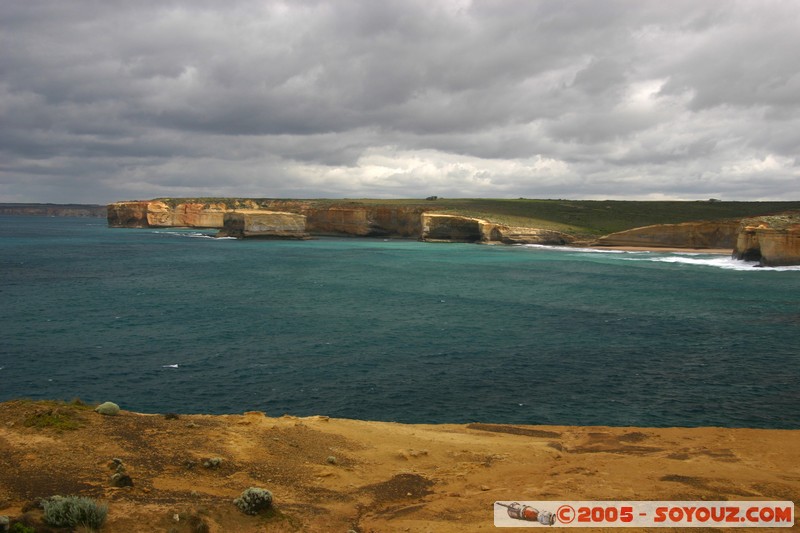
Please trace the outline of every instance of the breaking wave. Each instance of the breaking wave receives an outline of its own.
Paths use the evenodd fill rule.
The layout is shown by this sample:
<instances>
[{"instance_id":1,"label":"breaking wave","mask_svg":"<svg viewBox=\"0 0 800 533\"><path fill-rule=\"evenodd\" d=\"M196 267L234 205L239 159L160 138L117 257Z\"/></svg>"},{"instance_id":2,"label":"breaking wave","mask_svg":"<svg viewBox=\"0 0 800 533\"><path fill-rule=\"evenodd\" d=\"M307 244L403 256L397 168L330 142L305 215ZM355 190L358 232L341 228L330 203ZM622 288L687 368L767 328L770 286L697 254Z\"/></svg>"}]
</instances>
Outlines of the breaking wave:
<instances>
[{"instance_id":1,"label":"breaking wave","mask_svg":"<svg viewBox=\"0 0 800 533\"><path fill-rule=\"evenodd\" d=\"M159 230L151 232L154 234L172 237L194 238L211 239L217 240L224 239L235 239L235 237L217 237L213 234L196 231L164 231Z\"/></svg>"},{"instance_id":2,"label":"breaking wave","mask_svg":"<svg viewBox=\"0 0 800 533\"><path fill-rule=\"evenodd\" d=\"M656 262L709 267L746 272L792 271L800 271L800 266L772 267L760 267L757 262L743 261L734 259L728 256L701 254L676 254L666 256L661 256L649 258L646 260ZM632 258L629 260L642 260Z\"/></svg>"},{"instance_id":3,"label":"breaking wave","mask_svg":"<svg viewBox=\"0 0 800 533\"><path fill-rule=\"evenodd\" d=\"M757 262L736 260L728 255L697 252L663 252L652 250L629 250L586 248L579 248L567 246L535 245L521 245L528 248L566 252L577 254L601 254L611 256L620 260L653 262L706 267L747 272L796 271L800 271L800 266L768 267L761 267Z\"/></svg>"}]
</instances>

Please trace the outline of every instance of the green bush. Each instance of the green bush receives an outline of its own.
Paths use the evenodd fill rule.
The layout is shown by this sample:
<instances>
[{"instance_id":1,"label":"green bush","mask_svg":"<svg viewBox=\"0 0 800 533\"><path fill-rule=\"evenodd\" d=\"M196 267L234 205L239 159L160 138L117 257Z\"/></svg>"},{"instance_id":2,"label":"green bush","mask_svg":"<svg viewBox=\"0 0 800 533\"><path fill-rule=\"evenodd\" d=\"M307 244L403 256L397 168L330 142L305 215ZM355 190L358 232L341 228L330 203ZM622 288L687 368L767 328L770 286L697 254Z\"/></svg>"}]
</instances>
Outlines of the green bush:
<instances>
[{"instance_id":1,"label":"green bush","mask_svg":"<svg viewBox=\"0 0 800 533\"><path fill-rule=\"evenodd\" d=\"M272 493L265 489L255 487L251 487L242 492L239 498L235 498L234 502L240 510L246 514L255 515L261 511L269 508L272 504Z\"/></svg>"},{"instance_id":2,"label":"green bush","mask_svg":"<svg viewBox=\"0 0 800 533\"><path fill-rule=\"evenodd\" d=\"M46 409L40 410L27 416L23 422L26 427L42 428L50 428L58 430L76 430L81 426L80 422L75 418L74 414L68 410L56 407L58 408Z\"/></svg>"},{"instance_id":3,"label":"green bush","mask_svg":"<svg viewBox=\"0 0 800 533\"><path fill-rule=\"evenodd\" d=\"M19 522L15 522L9 530L9 533L35 533L35 529L31 526L27 526Z\"/></svg>"},{"instance_id":4,"label":"green bush","mask_svg":"<svg viewBox=\"0 0 800 533\"><path fill-rule=\"evenodd\" d=\"M72 496L54 496L43 501L44 519L47 524L56 527L84 527L94 530L100 529L106 518L108 510L107 506L99 504L91 498Z\"/></svg>"}]
</instances>

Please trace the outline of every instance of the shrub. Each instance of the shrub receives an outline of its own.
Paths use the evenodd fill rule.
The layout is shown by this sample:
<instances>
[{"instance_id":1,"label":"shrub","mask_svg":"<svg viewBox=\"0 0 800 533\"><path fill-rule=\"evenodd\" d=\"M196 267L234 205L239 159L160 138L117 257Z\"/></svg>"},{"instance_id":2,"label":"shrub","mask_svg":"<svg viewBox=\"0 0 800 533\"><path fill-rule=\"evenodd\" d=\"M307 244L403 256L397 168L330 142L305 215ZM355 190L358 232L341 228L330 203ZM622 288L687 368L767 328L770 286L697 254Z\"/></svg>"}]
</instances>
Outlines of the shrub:
<instances>
[{"instance_id":1,"label":"shrub","mask_svg":"<svg viewBox=\"0 0 800 533\"><path fill-rule=\"evenodd\" d=\"M202 464L206 468L210 469L214 468L218 468L223 463L223 459L219 457L212 457L214 458L205 459Z\"/></svg>"},{"instance_id":2,"label":"shrub","mask_svg":"<svg viewBox=\"0 0 800 533\"><path fill-rule=\"evenodd\" d=\"M35 529L31 526L25 525L19 522L15 522L9 529L9 533L35 533Z\"/></svg>"},{"instance_id":3,"label":"shrub","mask_svg":"<svg viewBox=\"0 0 800 533\"><path fill-rule=\"evenodd\" d=\"M95 408L95 411L103 415L114 416L116 415L121 411L118 405L112 402L104 402Z\"/></svg>"},{"instance_id":4,"label":"shrub","mask_svg":"<svg viewBox=\"0 0 800 533\"><path fill-rule=\"evenodd\" d=\"M54 496L43 501L44 519L47 524L56 527L85 527L92 530L97 530L102 526L106 518L108 510L107 506L99 504L91 498L72 496Z\"/></svg>"},{"instance_id":5,"label":"shrub","mask_svg":"<svg viewBox=\"0 0 800 533\"><path fill-rule=\"evenodd\" d=\"M40 410L26 417L23 423L26 427L45 428L50 428L58 430L73 430L78 429L81 425L79 421L75 419L74 414L65 409L56 407L52 409L46 409Z\"/></svg>"},{"instance_id":6,"label":"shrub","mask_svg":"<svg viewBox=\"0 0 800 533\"><path fill-rule=\"evenodd\" d=\"M272 493L265 489L254 487L250 487L242 492L240 496L233 501L241 511L249 515L256 515L261 511L269 508L272 504Z\"/></svg>"}]
</instances>

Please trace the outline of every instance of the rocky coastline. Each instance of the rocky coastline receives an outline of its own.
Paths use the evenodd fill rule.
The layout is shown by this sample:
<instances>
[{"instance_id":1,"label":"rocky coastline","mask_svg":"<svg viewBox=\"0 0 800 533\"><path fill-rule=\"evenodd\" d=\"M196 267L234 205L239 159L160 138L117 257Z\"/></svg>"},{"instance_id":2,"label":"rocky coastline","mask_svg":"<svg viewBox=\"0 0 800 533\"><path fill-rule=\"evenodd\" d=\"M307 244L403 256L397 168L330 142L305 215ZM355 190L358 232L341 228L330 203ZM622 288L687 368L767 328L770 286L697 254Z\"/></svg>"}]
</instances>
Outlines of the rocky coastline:
<instances>
[{"instance_id":1,"label":"rocky coastline","mask_svg":"<svg viewBox=\"0 0 800 533\"><path fill-rule=\"evenodd\" d=\"M634 228L591 239L550 228L518 226L500 223L484 218L441 212L423 206L357 205L346 202L321 203L313 201L284 200L225 199L220 201L202 202L190 199L161 199L157 200L115 202L107 206L108 226L118 228L177 227L219 229L218 235L243 238L284 239L306 239L316 236L354 236L417 239L430 242L463 242L493 244L529 244L607 247L631 247L647 249L726 250L736 259L758 261L760 266L783 266L800 264L800 216L796 213L751 218L660 224Z\"/></svg>"}]
</instances>

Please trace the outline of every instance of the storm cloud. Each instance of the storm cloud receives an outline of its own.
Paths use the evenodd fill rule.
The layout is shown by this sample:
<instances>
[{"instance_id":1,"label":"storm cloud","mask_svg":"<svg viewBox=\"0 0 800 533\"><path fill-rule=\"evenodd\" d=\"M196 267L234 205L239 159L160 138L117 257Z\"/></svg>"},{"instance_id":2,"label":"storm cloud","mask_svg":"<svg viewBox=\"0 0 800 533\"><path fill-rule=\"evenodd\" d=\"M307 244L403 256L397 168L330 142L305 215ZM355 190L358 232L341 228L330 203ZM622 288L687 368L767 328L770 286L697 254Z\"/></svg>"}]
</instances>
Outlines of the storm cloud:
<instances>
[{"instance_id":1,"label":"storm cloud","mask_svg":"<svg viewBox=\"0 0 800 533\"><path fill-rule=\"evenodd\" d=\"M204 1L190 0L129 2L78 0L68 2L27 0L0 4L0 201L82 202L95 203L161 196L350 197L478 197L797 200L800 180L800 4L793 1L465 1Z\"/></svg>"}]
</instances>

